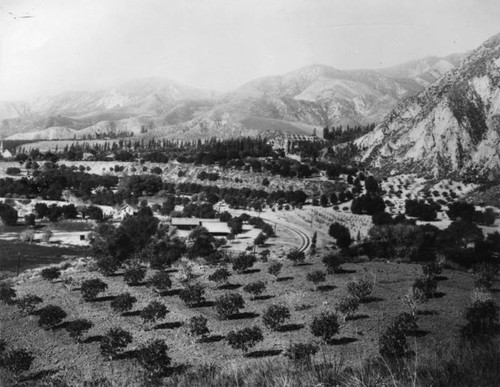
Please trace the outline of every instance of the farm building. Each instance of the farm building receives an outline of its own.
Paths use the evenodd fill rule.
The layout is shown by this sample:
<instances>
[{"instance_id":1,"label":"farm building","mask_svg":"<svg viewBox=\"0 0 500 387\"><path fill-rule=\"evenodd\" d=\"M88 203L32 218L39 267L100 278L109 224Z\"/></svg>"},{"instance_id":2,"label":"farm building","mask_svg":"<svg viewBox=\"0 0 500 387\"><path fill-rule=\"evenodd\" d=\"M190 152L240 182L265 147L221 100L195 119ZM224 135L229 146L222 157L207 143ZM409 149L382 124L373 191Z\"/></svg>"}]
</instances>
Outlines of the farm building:
<instances>
[{"instance_id":1,"label":"farm building","mask_svg":"<svg viewBox=\"0 0 500 387\"><path fill-rule=\"evenodd\" d=\"M210 234L218 236L227 235L231 232L229 228L225 222L221 222L217 219L186 218L172 218L171 222L173 227L174 226L180 230L191 230L199 226L202 226L206 228Z\"/></svg>"}]
</instances>

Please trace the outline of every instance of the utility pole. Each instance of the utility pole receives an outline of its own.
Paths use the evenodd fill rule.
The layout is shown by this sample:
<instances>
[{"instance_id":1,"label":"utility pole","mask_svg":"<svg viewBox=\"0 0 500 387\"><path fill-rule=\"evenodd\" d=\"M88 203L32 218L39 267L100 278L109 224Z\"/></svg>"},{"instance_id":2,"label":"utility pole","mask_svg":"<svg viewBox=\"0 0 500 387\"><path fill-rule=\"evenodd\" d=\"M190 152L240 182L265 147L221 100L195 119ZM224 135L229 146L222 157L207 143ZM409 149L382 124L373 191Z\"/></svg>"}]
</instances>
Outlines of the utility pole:
<instances>
[{"instance_id":1,"label":"utility pole","mask_svg":"<svg viewBox=\"0 0 500 387\"><path fill-rule=\"evenodd\" d=\"M17 269L17 276L19 276L20 267L21 255L19 251L18 254Z\"/></svg>"}]
</instances>

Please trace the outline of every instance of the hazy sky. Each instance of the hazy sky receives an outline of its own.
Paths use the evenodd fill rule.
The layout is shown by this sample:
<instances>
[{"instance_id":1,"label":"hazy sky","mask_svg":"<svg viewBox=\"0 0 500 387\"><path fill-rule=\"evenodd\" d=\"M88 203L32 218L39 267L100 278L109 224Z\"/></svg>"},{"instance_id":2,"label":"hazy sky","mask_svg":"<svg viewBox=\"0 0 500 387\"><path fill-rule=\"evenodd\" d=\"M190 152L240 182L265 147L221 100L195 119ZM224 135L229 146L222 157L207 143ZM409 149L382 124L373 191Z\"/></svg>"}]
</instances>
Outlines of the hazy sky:
<instances>
[{"instance_id":1,"label":"hazy sky","mask_svg":"<svg viewBox=\"0 0 500 387\"><path fill-rule=\"evenodd\" d=\"M342 69L386 67L429 55L442 56L475 48L490 36L500 32L500 0L213 0L0 0L0 100L9 100L79 89L93 89L140 77L161 76L194 86L225 91L257 77L282 73L314 63L326 64Z\"/></svg>"}]
</instances>

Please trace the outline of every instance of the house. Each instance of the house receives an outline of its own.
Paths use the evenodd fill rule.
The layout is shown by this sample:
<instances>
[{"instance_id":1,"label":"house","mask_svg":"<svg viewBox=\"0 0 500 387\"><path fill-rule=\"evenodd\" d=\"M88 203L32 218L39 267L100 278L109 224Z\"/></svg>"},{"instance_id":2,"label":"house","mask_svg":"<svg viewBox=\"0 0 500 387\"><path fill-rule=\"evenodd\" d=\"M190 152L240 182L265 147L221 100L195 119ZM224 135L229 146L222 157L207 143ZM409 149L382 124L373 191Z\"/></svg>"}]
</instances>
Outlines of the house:
<instances>
[{"instance_id":1,"label":"house","mask_svg":"<svg viewBox=\"0 0 500 387\"><path fill-rule=\"evenodd\" d=\"M221 222L217 219L186 218L178 218L174 217L171 221L172 226L174 226L180 230L191 230L199 226L201 226L207 229L209 233L215 236L222 236L227 235L231 233L230 229L225 222Z\"/></svg>"},{"instance_id":2,"label":"house","mask_svg":"<svg viewBox=\"0 0 500 387\"><path fill-rule=\"evenodd\" d=\"M12 158L13 156L13 155L8 149L4 149L3 139L1 140L0 141L0 155L4 158Z\"/></svg>"}]
</instances>

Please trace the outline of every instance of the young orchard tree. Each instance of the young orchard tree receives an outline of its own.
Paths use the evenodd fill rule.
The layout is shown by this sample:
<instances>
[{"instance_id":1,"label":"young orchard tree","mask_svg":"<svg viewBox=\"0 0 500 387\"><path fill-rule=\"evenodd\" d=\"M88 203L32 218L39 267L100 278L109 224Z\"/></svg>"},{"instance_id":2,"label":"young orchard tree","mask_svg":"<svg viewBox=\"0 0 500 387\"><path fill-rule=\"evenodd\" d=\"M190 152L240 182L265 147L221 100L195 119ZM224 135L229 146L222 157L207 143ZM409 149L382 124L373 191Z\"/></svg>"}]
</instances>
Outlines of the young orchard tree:
<instances>
[{"instance_id":1,"label":"young orchard tree","mask_svg":"<svg viewBox=\"0 0 500 387\"><path fill-rule=\"evenodd\" d=\"M65 326L66 331L68 332L70 336L78 342L80 342L83 334L92 328L93 324L92 322L86 319L78 319L67 323L69 324Z\"/></svg>"},{"instance_id":2,"label":"young orchard tree","mask_svg":"<svg viewBox=\"0 0 500 387\"><path fill-rule=\"evenodd\" d=\"M102 339L100 345L100 350L102 355L111 361L114 358L125 348L132 342L132 335L128 332L120 328L112 328L107 331L105 335Z\"/></svg>"},{"instance_id":3,"label":"young orchard tree","mask_svg":"<svg viewBox=\"0 0 500 387\"><path fill-rule=\"evenodd\" d=\"M54 327L59 324L67 317L67 313L63 309L58 306L52 305L48 305L39 310L39 318L38 325L45 329L49 329Z\"/></svg>"},{"instance_id":4,"label":"young orchard tree","mask_svg":"<svg viewBox=\"0 0 500 387\"><path fill-rule=\"evenodd\" d=\"M143 320L144 324L150 324L155 322L158 320L163 319L166 315L168 311L166 306L162 303L158 301L152 301L141 311L140 315Z\"/></svg>"},{"instance_id":5,"label":"young orchard tree","mask_svg":"<svg viewBox=\"0 0 500 387\"><path fill-rule=\"evenodd\" d=\"M305 258L305 253L297 249L293 249L288 253L286 257L291 261L292 261L294 266L298 265L304 262Z\"/></svg>"},{"instance_id":6,"label":"young orchard tree","mask_svg":"<svg viewBox=\"0 0 500 387\"><path fill-rule=\"evenodd\" d=\"M187 325L188 325L189 332L192 336L196 337L200 337L200 341L204 340L210 332L207 326L208 321L204 316L200 315L192 317L189 321Z\"/></svg>"},{"instance_id":7,"label":"young orchard tree","mask_svg":"<svg viewBox=\"0 0 500 387\"><path fill-rule=\"evenodd\" d=\"M274 331L278 331L284 322L290 318L290 312L288 308L284 306L280 305L270 305L266 310L263 315L263 322L266 327Z\"/></svg>"},{"instance_id":8,"label":"young orchard tree","mask_svg":"<svg viewBox=\"0 0 500 387\"><path fill-rule=\"evenodd\" d=\"M190 284L180 291L179 296L182 301L189 307L191 308L205 301L205 296L204 298L205 291L201 284L195 283L197 284Z\"/></svg>"},{"instance_id":9,"label":"young orchard tree","mask_svg":"<svg viewBox=\"0 0 500 387\"><path fill-rule=\"evenodd\" d=\"M109 287L106 283L96 277L95 279L86 280L82 282L81 289L82 296L85 301L91 301L95 299L99 293L103 292Z\"/></svg>"},{"instance_id":10,"label":"young orchard tree","mask_svg":"<svg viewBox=\"0 0 500 387\"><path fill-rule=\"evenodd\" d=\"M362 278L356 278L347 284L347 290L350 295L359 299L360 302L367 301L368 297L372 292L374 287L374 281L372 281L366 277Z\"/></svg>"},{"instance_id":11,"label":"young orchard tree","mask_svg":"<svg viewBox=\"0 0 500 387\"><path fill-rule=\"evenodd\" d=\"M311 359L318 351L318 346L310 343L295 343L290 345L285 352L284 356L296 363L300 364L309 363Z\"/></svg>"},{"instance_id":12,"label":"young orchard tree","mask_svg":"<svg viewBox=\"0 0 500 387\"><path fill-rule=\"evenodd\" d=\"M44 280L50 281L52 282L60 277L61 273L60 269L56 267L49 267L47 268L46 268L41 271L41 275Z\"/></svg>"},{"instance_id":13,"label":"young orchard tree","mask_svg":"<svg viewBox=\"0 0 500 387\"><path fill-rule=\"evenodd\" d=\"M326 278L326 274L322 271L318 270L310 273L308 273L306 277L308 281L313 282L313 283L317 292L318 288L319 283L324 282Z\"/></svg>"},{"instance_id":14,"label":"young orchard tree","mask_svg":"<svg viewBox=\"0 0 500 387\"><path fill-rule=\"evenodd\" d=\"M110 305L113 310L117 313L118 313L122 314L131 310L136 302L137 302L137 299L129 293L127 292L119 295L114 299L111 301Z\"/></svg>"},{"instance_id":15,"label":"young orchard tree","mask_svg":"<svg viewBox=\"0 0 500 387\"><path fill-rule=\"evenodd\" d=\"M15 303L16 293L15 289L11 286L7 284L1 282L0 287L0 301L7 304L11 305Z\"/></svg>"},{"instance_id":16,"label":"young orchard tree","mask_svg":"<svg viewBox=\"0 0 500 387\"><path fill-rule=\"evenodd\" d=\"M124 275L123 277L125 282L130 285L137 285L141 283L144 279L146 275L146 268L138 265L133 265L125 270Z\"/></svg>"},{"instance_id":17,"label":"young orchard tree","mask_svg":"<svg viewBox=\"0 0 500 387\"><path fill-rule=\"evenodd\" d=\"M339 253L327 253L322 257L322 261L325 266L326 266L327 272L328 274L332 274L341 272L342 269L341 266L344 261Z\"/></svg>"},{"instance_id":18,"label":"young orchard tree","mask_svg":"<svg viewBox=\"0 0 500 387\"><path fill-rule=\"evenodd\" d=\"M220 318L224 320L230 316L237 313L244 308L245 304L243 297L237 293L229 293L221 296L216 299L214 307Z\"/></svg>"},{"instance_id":19,"label":"young orchard tree","mask_svg":"<svg viewBox=\"0 0 500 387\"><path fill-rule=\"evenodd\" d=\"M353 317L357 310L359 306L359 298L351 296L346 296L341 299L337 304L335 308L336 312L342 316L344 323L348 319Z\"/></svg>"},{"instance_id":20,"label":"young orchard tree","mask_svg":"<svg viewBox=\"0 0 500 387\"><path fill-rule=\"evenodd\" d=\"M162 293L168 291L172 286L172 282L169 275L170 274L163 270L157 272L149 279L148 284L150 286L158 293Z\"/></svg>"},{"instance_id":21,"label":"young orchard tree","mask_svg":"<svg viewBox=\"0 0 500 387\"><path fill-rule=\"evenodd\" d=\"M159 377L166 374L171 363L171 359L168 353L168 345L162 340L158 339L144 344L139 347L137 359L140 365L153 377Z\"/></svg>"},{"instance_id":22,"label":"young orchard tree","mask_svg":"<svg viewBox=\"0 0 500 387\"><path fill-rule=\"evenodd\" d=\"M105 276L110 276L113 274L120 268L121 264L119 260L114 257L109 256L105 256L98 259L96 263L98 271Z\"/></svg>"},{"instance_id":23,"label":"young orchard tree","mask_svg":"<svg viewBox=\"0 0 500 387\"><path fill-rule=\"evenodd\" d=\"M2 357L0 364L16 377L19 377L21 373L29 370L35 357L32 353L26 349L22 348L14 348L6 352Z\"/></svg>"},{"instance_id":24,"label":"young orchard tree","mask_svg":"<svg viewBox=\"0 0 500 387\"><path fill-rule=\"evenodd\" d=\"M268 238L269 237L265 234L261 232L257 236L254 241L254 245L261 246L263 246L267 240Z\"/></svg>"},{"instance_id":25,"label":"young orchard tree","mask_svg":"<svg viewBox=\"0 0 500 387\"><path fill-rule=\"evenodd\" d=\"M426 299L433 298L437 289L437 280L433 277L426 276L422 276L422 277L416 279L412 286L412 288L421 292L425 295Z\"/></svg>"},{"instance_id":26,"label":"young orchard tree","mask_svg":"<svg viewBox=\"0 0 500 387\"><path fill-rule=\"evenodd\" d=\"M416 288L411 287L408 292L402 299L403 304L409 308L411 315L415 316L417 309L428 300L423 290Z\"/></svg>"},{"instance_id":27,"label":"young orchard tree","mask_svg":"<svg viewBox=\"0 0 500 387\"><path fill-rule=\"evenodd\" d=\"M267 262L271 252L270 251L269 249L265 249L259 252L259 254L260 258L262 262Z\"/></svg>"},{"instance_id":28,"label":"young orchard tree","mask_svg":"<svg viewBox=\"0 0 500 387\"><path fill-rule=\"evenodd\" d=\"M21 310L22 314L26 316L32 314L38 304L42 303L44 301L39 297L37 296L32 294L28 294L17 301L17 305L20 310Z\"/></svg>"},{"instance_id":29,"label":"young orchard tree","mask_svg":"<svg viewBox=\"0 0 500 387\"><path fill-rule=\"evenodd\" d=\"M230 346L234 349L240 349L245 355L249 349L253 347L259 342L263 340L263 335L261 329L257 326L251 327L253 328L248 327L237 331L233 331L229 332L226 338Z\"/></svg>"},{"instance_id":30,"label":"young orchard tree","mask_svg":"<svg viewBox=\"0 0 500 387\"><path fill-rule=\"evenodd\" d=\"M228 269L227 269L223 267L216 270L215 272L208 276L208 279L213 282L215 282L221 286L227 284L228 280L231 275L231 274Z\"/></svg>"},{"instance_id":31,"label":"young orchard tree","mask_svg":"<svg viewBox=\"0 0 500 387\"><path fill-rule=\"evenodd\" d=\"M393 323L391 323L382 334L379 339L379 352L382 357L391 359L395 359L403 357L408 353L408 345L405 332L401 328L397 326Z\"/></svg>"},{"instance_id":32,"label":"young orchard tree","mask_svg":"<svg viewBox=\"0 0 500 387\"><path fill-rule=\"evenodd\" d=\"M330 343L335 335L339 332L339 325L338 320L336 314L328 312L325 312L320 315L315 317L312 322L310 328L313 335L317 337L321 337L326 344Z\"/></svg>"},{"instance_id":33,"label":"young orchard tree","mask_svg":"<svg viewBox=\"0 0 500 387\"><path fill-rule=\"evenodd\" d=\"M407 335L414 333L418 328L417 320L415 316L409 313L405 312L400 312L395 318L393 322L393 324L396 328L402 330L406 336Z\"/></svg>"},{"instance_id":34,"label":"young orchard tree","mask_svg":"<svg viewBox=\"0 0 500 387\"><path fill-rule=\"evenodd\" d=\"M248 284L244 286L243 290L248 293L250 293L254 296L251 299L256 300L258 296L265 292L266 288L266 283L262 281L257 281Z\"/></svg>"},{"instance_id":35,"label":"young orchard tree","mask_svg":"<svg viewBox=\"0 0 500 387\"><path fill-rule=\"evenodd\" d=\"M272 275L277 279L278 278L280 273L283 266L284 265L280 262L273 262L268 268L268 273Z\"/></svg>"},{"instance_id":36,"label":"young orchard tree","mask_svg":"<svg viewBox=\"0 0 500 387\"><path fill-rule=\"evenodd\" d=\"M242 253L233 262L233 267L232 265L233 270L240 274L244 273L246 271L252 267L256 261L256 259L254 255Z\"/></svg>"}]
</instances>

